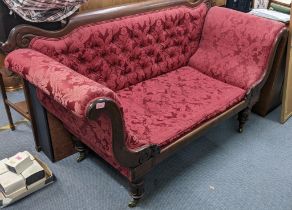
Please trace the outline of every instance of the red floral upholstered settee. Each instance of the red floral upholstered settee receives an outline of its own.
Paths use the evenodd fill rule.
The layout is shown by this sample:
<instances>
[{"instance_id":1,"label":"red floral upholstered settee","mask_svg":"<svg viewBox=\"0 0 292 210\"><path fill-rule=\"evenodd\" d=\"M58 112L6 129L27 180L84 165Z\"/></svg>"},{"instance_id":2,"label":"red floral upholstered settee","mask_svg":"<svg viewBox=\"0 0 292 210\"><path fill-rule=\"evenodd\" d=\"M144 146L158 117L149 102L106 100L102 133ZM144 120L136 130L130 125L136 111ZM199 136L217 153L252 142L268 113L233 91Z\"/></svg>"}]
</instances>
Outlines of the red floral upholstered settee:
<instances>
[{"instance_id":1,"label":"red floral upholstered settee","mask_svg":"<svg viewBox=\"0 0 292 210\"><path fill-rule=\"evenodd\" d=\"M283 24L230 10L217 7L210 8L209 1L199 1L192 3L185 1L161 1L157 0L94 12L70 24L62 31L51 33L33 28L30 32L26 27L27 39L32 39L27 48L15 50L6 57L6 67L18 74L36 87L38 99L47 110L61 120L66 128L79 140L114 167L130 181L133 200L130 204L134 206L144 193L143 178L155 165L201 134L209 127L239 112L240 132L248 116L248 113L259 97L260 91L268 75L277 47L287 32Z\"/></svg>"}]
</instances>

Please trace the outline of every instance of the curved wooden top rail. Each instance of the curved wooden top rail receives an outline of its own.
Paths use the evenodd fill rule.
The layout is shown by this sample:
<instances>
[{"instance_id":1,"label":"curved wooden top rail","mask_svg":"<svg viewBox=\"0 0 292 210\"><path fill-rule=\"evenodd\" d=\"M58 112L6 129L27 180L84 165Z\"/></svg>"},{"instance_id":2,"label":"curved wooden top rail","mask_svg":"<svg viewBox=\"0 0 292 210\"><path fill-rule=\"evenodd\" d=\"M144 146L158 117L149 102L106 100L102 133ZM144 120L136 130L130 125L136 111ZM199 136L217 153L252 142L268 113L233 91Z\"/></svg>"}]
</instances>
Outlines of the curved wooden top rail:
<instances>
[{"instance_id":1,"label":"curved wooden top rail","mask_svg":"<svg viewBox=\"0 0 292 210\"><path fill-rule=\"evenodd\" d=\"M195 7L204 2L208 7L211 7L211 0L152 0L138 3L134 3L108 8L80 14L74 16L70 19L68 23L63 29L56 31L51 31L45 30L35 27L28 25L20 25L15 27L10 33L7 41L1 44L1 50L7 54L12 51L18 48L24 48L28 47L30 42L33 38L37 36L41 36L50 38L54 38L61 37L69 33L79 26L122 17L161 9L176 6L183 5L191 7Z\"/></svg>"}]
</instances>

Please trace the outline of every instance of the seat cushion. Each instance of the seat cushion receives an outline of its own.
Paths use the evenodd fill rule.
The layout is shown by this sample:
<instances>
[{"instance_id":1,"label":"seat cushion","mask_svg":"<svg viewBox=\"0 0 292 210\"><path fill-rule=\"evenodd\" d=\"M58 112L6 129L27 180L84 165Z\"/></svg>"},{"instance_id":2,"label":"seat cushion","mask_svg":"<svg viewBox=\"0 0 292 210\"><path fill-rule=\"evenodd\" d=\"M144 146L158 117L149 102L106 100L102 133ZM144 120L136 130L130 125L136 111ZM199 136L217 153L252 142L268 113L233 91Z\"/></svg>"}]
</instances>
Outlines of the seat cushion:
<instances>
[{"instance_id":1,"label":"seat cushion","mask_svg":"<svg viewBox=\"0 0 292 210\"><path fill-rule=\"evenodd\" d=\"M243 99L246 91L237 87L219 81L207 76L195 69L190 67L182 67L180 69L140 83L117 92L123 108L126 127L129 135L135 139L128 141L128 146L133 149L139 145L139 142L154 144L165 146L205 121L223 112Z\"/></svg>"},{"instance_id":2,"label":"seat cushion","mask_svg":"<svg viewBox=\"0 0 292 210\"><path fill-rule=\"evenodd\" d=\"M244 97L245 93L242 89L229 85L211 78L190 67L183 67L181 69L141 83L118 92L124 111L127 133L126 144L128 148L135 149L150 143L164 146L172 142L177 138L192 128L197 126L204 121L224 111L229 107L238 102ZM111 122L107 115L102 115L98 120L94 121L78 117L41 91L37 91L38 97L43 106L51 113L63 122L65 127L75 136L80 139L90 148L124 175L130 179L129 169L123 167L115 160L112 149L112 143Z\"/></svg>"}]
</instances>

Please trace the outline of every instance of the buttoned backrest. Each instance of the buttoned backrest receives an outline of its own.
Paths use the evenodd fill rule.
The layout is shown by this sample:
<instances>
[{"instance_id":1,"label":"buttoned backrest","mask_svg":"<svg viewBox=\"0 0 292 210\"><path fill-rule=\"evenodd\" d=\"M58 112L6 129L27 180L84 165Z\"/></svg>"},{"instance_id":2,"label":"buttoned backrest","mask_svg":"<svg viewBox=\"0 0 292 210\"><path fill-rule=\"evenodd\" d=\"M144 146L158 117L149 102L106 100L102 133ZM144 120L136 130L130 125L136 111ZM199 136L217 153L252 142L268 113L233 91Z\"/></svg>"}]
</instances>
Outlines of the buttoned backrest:
<instances>
[{"instance_id":1,"label":"buttoned backrest","mask_svg":"<svg viewBox=\"0 0 292 210\"><path fill-rule=\"evenodd\" d=\"M135 15L117 19L79 27L66 36L58 39L51 39L40 37L33 39L29 47L53 58L81 74L114 90L119 90L129 86L173 70L186 65L191 57L197 50L201 36L203 25L208 7L203 3L194 8L183 6L179 6L142 14Z\"/></svg>"}]
</instances>

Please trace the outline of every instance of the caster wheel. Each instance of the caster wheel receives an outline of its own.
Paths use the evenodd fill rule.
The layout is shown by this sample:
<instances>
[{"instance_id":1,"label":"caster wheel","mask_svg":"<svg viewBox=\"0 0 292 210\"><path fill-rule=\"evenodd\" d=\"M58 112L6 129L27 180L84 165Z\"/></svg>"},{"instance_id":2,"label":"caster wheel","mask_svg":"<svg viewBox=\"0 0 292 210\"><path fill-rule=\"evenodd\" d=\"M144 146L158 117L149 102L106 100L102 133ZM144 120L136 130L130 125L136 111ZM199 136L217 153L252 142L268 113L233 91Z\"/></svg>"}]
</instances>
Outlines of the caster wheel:
<instances>
[{"instance_id":1,"label":"caster wheel","mask_svg":"<svg viewBox=\"0 0 292 210\"><path fill-rule=\"evenodd\" d=\"M243 128L239 128L238 131L239 133L243 133Z\"/></svg>"},{"instance_id":2,"label":"caster wheel","mask_svg":"<svg viewBox=\"0 0 292 210\"><path fill-rule=\"evenodd\" d=\"M128 205L128 207L132 208L136 207L139 201L140 200L134 199L130 201Z\"/></svg>"},{"instance_id":3,"label":"caster wheel","mask_svg":"<svg viewBox=\"0 0 292 210\"><path fill-rule=\"evenodd\" d=\"M86 159L86 153L85 152L83 153L84 152L80 153L76 160L77 160L78 163L81 162Z\"/></svg>"}]
</instances>

